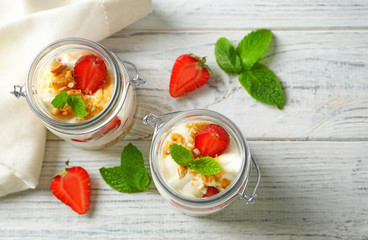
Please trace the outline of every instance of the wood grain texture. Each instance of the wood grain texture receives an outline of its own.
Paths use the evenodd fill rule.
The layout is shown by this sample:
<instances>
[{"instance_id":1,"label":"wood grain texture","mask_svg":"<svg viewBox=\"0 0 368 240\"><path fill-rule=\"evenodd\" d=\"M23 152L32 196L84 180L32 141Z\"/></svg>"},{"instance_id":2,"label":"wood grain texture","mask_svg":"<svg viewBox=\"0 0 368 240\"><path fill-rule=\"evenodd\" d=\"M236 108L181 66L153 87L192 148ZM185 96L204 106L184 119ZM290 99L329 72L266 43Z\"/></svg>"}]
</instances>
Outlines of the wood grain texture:
<instances>
[{"instance_id":1,"label":"wood grain texture","mask_svg":"<svg viewBox=\"0 0 368 240\"><path fill-rule=\"evenodd\" d=\"M168 239L207 239L210 235L212 239L295 239L365 239L368 235L368 204L367 200L368 163L368 142L265 142L253 141L249 142L251 150L257 160L262 171L262 178L258 193L258 197L255 205L245 205L239 198L228 208L218 214L201 218L196 218L184 215L174 209L160 196L151 182L149 192L133 194L123 194L115 191L105 184L99 174L98 169L103 166L114 166L119 164L122 148L129 142L122 142L101 151L83 151L61 141L49 141L47 145L39 186L35 189L5 197L0 199L0 239L43 237L47 239L55 238L82 239L88 238L97 239L107 238ZM64 161L69 158L72 165L82 165L91 175L91 204L89 212L84 216L80 216L58 201L49 191L50 178L62 169ZM150 142L146 141L133 142L143 153L147 167Z\"/></svg>"},{"instance_id":2,"label":"wood grain texture","mask_svg":"<svg viewBox=\"0 0 368 240\"><path fill-rule=\"evenodd\" d=\"M142 117L151 112L157 114L196 108L203 108L219 111L234 121L240 128L246 137L252 139L277 139L326 140L368 139L368 87L367 74L368 58L362 52L368 52L368 31L291 31L273 31L274 37L270 47L261 61L277 74L282 82L287 98L285 108L280 111L276 107L258 102L252 98L240 84L236 76L229 76L218 68L214 55L214 45L219 37L225 36L233 41L235 45L247 32L242 31L222 32L160 32L123 31L103 41L102 44L116 52L121 58L136 62L148 83L137 88L139 107L137 125L127 139L150 139L152 131L149 126L140 125ZM214 74L205 86L178 99L171 98L168 90L172 66L178 55L191 52L201 56L207 56L207 61Z\"/></svg>"},{"instance_id":3,"label":"wood grain texture","mask_svg":"<svg viewBox=\"0 0 368 240\"><path fill-rule=\"evenodd\" d=\"M71 146L49 132L39 186L35 189L0 198L0 239L66 239L210 239L361 239L368 240L368 57L368 0L342 0L330 1L308 0L259 0L222 0L153 0L153 13L101 42L120 57L136 63L147 83L137 88L138 110L133 128L123 140L108 148L98 151L84 151ZM246 205L239 199L219 214L201 218L195 218L182 214L174 209L161 197L152 182L148 192L133 194L122 194L111 189L103 181L98 172L99 167L119 165L121 149L129 142L133 142L143 153L148 168L148 155L153 129L140 121L150 112L157 114L194 108L205 108L221 112L235 122L248 140L252 152L259 164L262 176L255 205ZM214 45L219 37L227 37L236 45L251 29L266 28L273 30L274 37L262 60L281 80L287 97L285 108L281 111L274 107L257 102L241 87L236 76L229 76L219 69L214 57ZM83 166L90 173L92 190L90 211L84 216L79 216L56 199L49 190L50 177L60 171L68 157L73 165ZM214 74L205 86L179 99L170 98L168 89L172 66L177 56L190 52L207 57L208 63ZM250 186L254 185L254 175Z\"/></svg>"},{"instance_id":4,"label":"wood grain texture","mask_svg":"<svg viewBox=\"0 0 368 240\"><path fill-rule=\"evenodd\" d=\"M261 60L281 79L286 95L286 106L280 111L276 107L261 103L253 99L240 84L237 77L228 75L218 68L214 55L214 45L218 38L225 36L236 45L248 31L203 31L168 32L156 31L122 31L101 42L101 43L118 54L121 58L134 62L140 69L142 77L146 79L147 83L136 88L138 97L138 111L136 125L126 138L134 140L151 138L152 129L140 123L143 117L150 112L157 114L196 108L204 108L218 111L230 118L240 127L246 137L250 139L333 140L368 139L368 88L367 73L368 59L364 53L368 51L368 31L294 31L290 32L280 31L273 31L274 36L269 49ZM168 90L172 66L178 56L190 52L207 57L207 61L214 74L205 86L177 99L171 97ZM56 139L49 135L49 139Z\"/></svg>"},{"instance_id":5,"label":"wood grain texture","mask_svg":"<svg viewBox=\"0 0 368 240\"><path fill-rule=\"evenodd\" d=\"M280 0L276 1L270 0L252 0L248 1L240 0L229 0L225 1L219 0L175 0L170 1L164 0L153 0L153 13L127 28L134 29L224 29L226 30L266 28L279 29L367 29L368 25L368 2L364 0L356 0L352 1L348 0L322 1L316 0Z\"/></svg>"}]
</instances>

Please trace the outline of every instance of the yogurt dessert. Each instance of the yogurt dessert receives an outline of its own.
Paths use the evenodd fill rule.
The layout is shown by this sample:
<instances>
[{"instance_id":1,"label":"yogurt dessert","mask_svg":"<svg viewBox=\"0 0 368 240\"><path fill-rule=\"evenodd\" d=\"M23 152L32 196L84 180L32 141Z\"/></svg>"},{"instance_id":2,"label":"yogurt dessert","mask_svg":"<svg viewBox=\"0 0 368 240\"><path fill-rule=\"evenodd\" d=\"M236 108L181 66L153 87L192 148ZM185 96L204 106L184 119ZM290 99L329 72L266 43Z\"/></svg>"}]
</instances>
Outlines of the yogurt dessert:
<instances>
[{"instance_id":1,"label":"yogurt dessert","mask_svg":"<svg viewBox=\"0 0 368 240\"><path fill-rule=\"evenodd\" d=\"M26 91L25 95L30 108L48 129L56 135L76 146L87 149L97 149L105 147L115 142L130 130L133 124L136 110L136 100L133 85L145 83L140 77L137 68L132 64L128 62L136 71L136 77L132 78L126 68L125 63L112 52L101 45L89 40L80 38L65 38L52 43L40 52L33 62L28 73L25 85Z\"/></svg>"},{"instance_id":2,"label":"yogurt dessert","mask_svg":"<svg viewBox=\"0 0 368 240\"><path fill-rule=\"evenodd\" d=\"M114 80L112 76L111 71L100 57L88 52L80 51L71 51L69 52L60 54L55 56L45 68L44 72L40 77L42 81L39 81L38 92L44 105L51 115L59 120L71 123L82 122L92 118L99 114L106 106L110 100L114 89ZM72 107L67 104L62 108L57 108L51 104L56 96L64 91L69 95L80 97L84 103L86 112L85 116L78 116L73 112Z\"/></svg>"},{"instance_id":3,"label":"yogurt dessert","mask_svg":"<svg viewBox=\"0 0 368 240\"><path fill-rule=\"evenodd\" d=\"M169 186L188 197L197 198L204 198L213 196L225 190L239 174L241 168L242 162L237 146L233 138L220 125L205 121L193 121L183 122L174 127L167 136L163 143L161 163L162 174ZM184 147L190 151L193 159L199 159L205 157L210 157L220 165L220 170L217 174L205 175L200 173L190 167L181 165L176 162L172 153L172 144L177 144Z\"/></svg>"},{"instance_id":4,"label":"yogurt dessert","mask_svg":"<svg viewBox=\"0 0 368 240\"><path fill-rule=\"evenodd\" d=\"M217 212L225 208L238 198L242 199L248 204L254 203L256 192L260 179L260 171L239 128L228 118L217 112L205 109L194 109L190 110L174 112L157 115L149 113L144 118L142 123L152 125L154 132L149 157L152 178L159 193L176 209L184 213L195 216L202 216ZM257 182L250 197L245 193L251 176L253 162L258 176Z\"/></svg>"}]
</instances>

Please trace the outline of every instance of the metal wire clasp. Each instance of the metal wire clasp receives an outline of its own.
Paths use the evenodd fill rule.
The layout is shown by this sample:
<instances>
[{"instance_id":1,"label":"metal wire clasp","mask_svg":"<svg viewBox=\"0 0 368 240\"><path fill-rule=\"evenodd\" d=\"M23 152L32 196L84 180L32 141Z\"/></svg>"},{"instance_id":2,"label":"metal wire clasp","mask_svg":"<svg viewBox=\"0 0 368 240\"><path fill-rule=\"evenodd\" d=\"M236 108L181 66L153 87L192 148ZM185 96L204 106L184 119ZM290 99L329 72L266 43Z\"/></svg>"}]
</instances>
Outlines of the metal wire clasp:
<instances>
[{"instance_id":1,"label":"metal wire clasp","mask_svg":"<svg viewBox=\"0 0 368 240\"><path fill-rule=\"evenodd\" d=\"M240 194L240 198L244 200L246 203L247 204L254 204L255 200L255 199L257 196L256 192L260 182L261 175L260 170L258 166L258 165L253 157L253 156L251 157L257 171L257 181L252 193L252 195L248 197L245 193L246 189L246 186Z\"/></svg>"},{"instance_id":2,"label":"metal wire clasp","mask_svg":"<svg viewBox=\"0 0 368 240\"><path fill-rule=\"evenodd\" d=\"M135 64L134 64L131 62L124 60L120 60L124 63L129 65L134 69L136 76L132 79L130 81L131 84L136 85L144 84L146 81L140 77L140 74L138 69Z\"/></svg>"},{"instance_id":3,"label":"metal wire clasp","mask_svg":"<svg viewBox=\"0 0 368 240\"><path fill-rule=\"evenodd\" d=\"M177 112L165 113L167 114L156 115L152 113L147 114L144 118L143 120L143 124L147 124L151 125L152 128L154 128L155 132L166 122L162 121L159 121L159 119L161 119L171 115L174 115L179 113L182 111L175 111Z\"/></svg>"},{"instance_id":4,"label":"metal wire clasp","mask_svg":"<svg viewBox=\"0 0 368 240\"><path fill-rule=\"evenodd\" d=\"M17 98L24 97L26 97L26 91L23 90L23 89L25 85L26 84L21 85L15 85L13 86L14 88L15 89L9 92Z\"/></svg>"}]
</instances>

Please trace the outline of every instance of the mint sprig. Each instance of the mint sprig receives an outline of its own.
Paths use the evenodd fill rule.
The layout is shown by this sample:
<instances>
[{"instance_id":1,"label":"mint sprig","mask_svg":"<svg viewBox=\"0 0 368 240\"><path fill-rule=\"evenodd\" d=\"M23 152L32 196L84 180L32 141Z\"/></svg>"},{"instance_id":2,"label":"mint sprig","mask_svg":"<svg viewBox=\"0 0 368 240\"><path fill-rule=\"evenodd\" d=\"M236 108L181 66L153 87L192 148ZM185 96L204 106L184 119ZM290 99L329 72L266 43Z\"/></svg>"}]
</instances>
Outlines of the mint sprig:
<instances>
[{"instance_id":1,"label":"mint sprig","mask_svg":"<svg viewBox=\"0 0 368 240\"><path fill-rule=\"evenodd\" d=\"M142 153L133 144L129 143L123 150L121 157L121 162L120 166L118 166L107 168L103 167L99 169L101 175L104 180L109 186L117 191L125 193L132 193L145 191L149 189L148 187L150 182L150 179L145 167Z\"/></svg>"},{"instance_id":2,"label":"mint sprig","mask_svg":"<svg viewBox=\"0 0 368 240\"><path fill-rule=\"evenodd\" d=\"M222 168L218 162L216 161L211 157L204 157L193 159L192 160L192 155L191 151L182 146L175 143L173 143L170 150L173 160L178 164L189 168L203 175L212 175L216 174L220 172Z\"/></svg>"},{"instance_id":3,"label":"mint sprig","mask_svg":"<svg viewBox=\"0 0 368 240\"><path fill-rule=\"evenodd\" d=\"M51 103L55 108L59 109L63 109L67 103L70 107L71 107L74 114L78 117L84 117L88 115L85 104L82 98L78 96L70 95L65 91L63 91L58 94L54 98Z\"/></svg>"},{"instance_id":4,"label":"mint sprig","mask_svg":"<svg viewBox=\"0 0 368 240\"><path fill-rule=\"evenodd\" d=\"M238 45L236 51L230 50L234 48L230 42L225 38L221 38L216 42L215 51L216 60L220 68L229 74L240 73L239 78L240 83L241 83L252 97L261 102L274 105L281 109L282 109L285 103L285 97L281 83L278 77L269 69L264 65L257 62L262 56L269 45L273 36L270 30L261 29L252 32L245 36ZM239 58L241 63L241 71L235 71L237 64L237 58Z\"/></svg>"}]
</instances>

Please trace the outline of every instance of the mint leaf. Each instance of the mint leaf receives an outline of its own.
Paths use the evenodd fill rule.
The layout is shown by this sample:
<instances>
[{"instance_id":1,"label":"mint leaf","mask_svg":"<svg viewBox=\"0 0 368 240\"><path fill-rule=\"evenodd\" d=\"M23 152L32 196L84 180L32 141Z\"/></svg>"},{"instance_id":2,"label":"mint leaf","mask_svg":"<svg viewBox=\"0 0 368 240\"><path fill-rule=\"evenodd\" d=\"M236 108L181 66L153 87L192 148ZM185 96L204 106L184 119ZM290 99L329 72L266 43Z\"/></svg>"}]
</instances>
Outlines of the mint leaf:
<instances>
[{"instance_id":1,"label":"mint leaf","mask_svg":"<svg viewBox=\"0 0 368 240\"><path fill-rule=\"evenodd\" d=\"M85 104L82 99L81 97L77 96L69 95L67 99L67 104L71 107L74 114L78 117L83 117L87 116L87 112L86 109Z\"/></svg>"},{"instance_id":2,"label":"mint leaf","mask_svg":"<svg viewBox=\"0 0 368 240\"><path fill-rule=\"evenodd\" d=\"M121 165L119 166L108 168L103 167L99 169L101 175L105 182L112 188L120 192L126 193L130 193L141 192L149 189L150 178L146 171L142 154L133 144L129 143L123 150L121 157Z\"/></svg>"},{"instance_id":3,"label":"mint leaf","mask_svg":"<svg viewBox=\"0 0 368 240\"><path fill-rule=\"evenodd\" d=\"M239 75L239 81L245 88L252 97L259 101L270 104L276 105L280 109L282 109L285 103L285 98L281 83L277 76L269 69L264 65L260 63L255 63L252 69L244 71Z\"/></svg>"},{"instance_id":4,"label":"mint leaf","mask_svg":"<svg viewBox=\"0 0 368 240\"><path fill-rule=\"evenodd\" d=\"M212 158L210 157L201 157L203 158L198 158L194 160L192 160L189 164L191 169L194 170L203 175L211 175L216 174L220 172L222 168L219 163Z\"/></svg>"},{"instance_id":5,"label":"mint leaf","mask_svg":"<svg viewBox=\"0 0 368 240\"><path fill-rule=\"evenodd\" d=\"M132 188L123 181L123 176L120 165L115 167L107 168L103 167L99 169L99 171L101 175L104 180L109 186L117 191L125 193L129 193L133 192Z\"/></svg>"},{"instance_id":6,"label":"mint leaf","mask_svg":"<svg viewBox=\"0 0 368 240\"><path fill-rule=\"evenodd\" d=\"M229 74L233 74L240 73L242 69L241 61L235 49L230 41L224 37L218 39L215 45L215 55L217 63L222 70Z\"/></svg>"},{"instance_id":7,"label":"mint leaf","mask_svg":"<svg viewBox=\"0 0 368 240\"><path fill-rule=\"evenodd\" d=\"M129 143L124 149L121 155L121 168L122 178L127 185L131 187L132 191L130 192L139 192L143 191L148 190L148 186L150 181L149 175L147 173L144 163L143 155L133 144Z\"/></svg>"},{"instance_id":8,"label":"mint leaf","mask_svg":"<svg viewBox=\"0 0 368 240\"><path fill-rule=\"evenodd\" d=\"M170 150L173 160L178 164L184 166L188 166L193 170L203 175L211 175L219 173L222 168L221 167L219 163L215 161L212 157L205 157L194 159L192 159L192 155L191 151L182 146L175 143L173 143Z\"/></svg>"},{"instance_id":9,"label":"mint leaf","mask_svg":"<svg viewBox=\"0 0 368 240\"><path fill-rule=\"evenodd\" d=\"M67 102L68 97L68 93L65 91L63 91L61 92L55 96L55 98L53 99L51 103L55 108L59 109L63 109L65 105Z\"/></svg>"},{"instance_id":10,"label":"mint leaf","mask_svg":"<svg viewBox=\"0 0 368 240\"><path fill-rule=\"evenodd\" d=\"M174 161L178 164L184 166L189 166L189 162L190 162L192 158L192 154L191 151L182 146L175 143L173 143L170 149L171 155Z\"/></svg>"},{"instance_id":11,"label":"mint leaf","mask_svg":"<svg viewBox=\"0 0 368 240\"><path fill-rule=\"evenodd\" d=\"M237 48L237 51L239 55L243 65L244 70L250 70L255 63L260 59L269 45L271 41L272 37L272 33L268 30L261 29L252 32L243 38L241 42L239 44Z\"/></svg>"}]
</instances>

